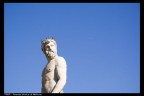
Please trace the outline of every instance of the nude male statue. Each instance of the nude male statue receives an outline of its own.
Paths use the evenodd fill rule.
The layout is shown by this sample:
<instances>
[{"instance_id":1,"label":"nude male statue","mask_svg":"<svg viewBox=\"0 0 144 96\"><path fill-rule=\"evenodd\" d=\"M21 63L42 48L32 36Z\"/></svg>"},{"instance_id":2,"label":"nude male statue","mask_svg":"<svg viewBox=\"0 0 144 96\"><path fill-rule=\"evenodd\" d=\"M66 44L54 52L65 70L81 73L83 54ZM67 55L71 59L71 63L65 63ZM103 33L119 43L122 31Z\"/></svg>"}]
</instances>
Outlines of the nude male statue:
<instances>
[{"instance_id":1,"label":"nude male statue","mask_svg":"<svg viewBox=\"0 0 144 96\"><path fill-rule=\"evenodd\" d=\"M66 83L66 81L67 75L66 77L67 71L67 67L65 59L57 54L57 45L55 40L53 39L55 38L47 38L41 42L42 47L41 47L43 52L45 55L48 61L48 62L43 70L42 75L42 85L41 92L44 93L64 93L63 90Z\"/></svg>"}]
</instances>

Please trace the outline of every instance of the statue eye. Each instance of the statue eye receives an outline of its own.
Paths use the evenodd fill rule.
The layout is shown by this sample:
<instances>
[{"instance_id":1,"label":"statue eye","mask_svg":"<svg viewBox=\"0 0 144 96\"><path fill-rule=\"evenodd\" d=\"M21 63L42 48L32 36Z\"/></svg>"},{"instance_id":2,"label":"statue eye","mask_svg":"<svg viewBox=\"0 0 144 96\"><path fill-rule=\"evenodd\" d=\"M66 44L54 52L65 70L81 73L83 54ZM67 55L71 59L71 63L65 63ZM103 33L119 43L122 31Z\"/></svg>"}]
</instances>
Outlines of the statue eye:
<instances>
[{"instance_id":1,"label":"statue eye","mask_svg":"<svg viewBox=\"0 0 144 96\"><path fill-rule=\"evenodd\" d=\"M46 50L49 50L49 46L48 47L47 45Z\"/></svg>"}]
</instances>

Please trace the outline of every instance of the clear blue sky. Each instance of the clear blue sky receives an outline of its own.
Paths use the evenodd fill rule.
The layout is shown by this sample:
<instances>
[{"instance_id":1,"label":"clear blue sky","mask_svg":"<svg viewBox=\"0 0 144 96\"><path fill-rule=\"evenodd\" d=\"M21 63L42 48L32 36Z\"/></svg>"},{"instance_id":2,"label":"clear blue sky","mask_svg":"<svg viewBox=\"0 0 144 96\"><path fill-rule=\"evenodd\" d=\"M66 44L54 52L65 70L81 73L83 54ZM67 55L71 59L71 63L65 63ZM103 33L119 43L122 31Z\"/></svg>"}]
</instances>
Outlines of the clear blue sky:
<instances>
[{"instance_id":1,"label":"clear blue sky","mask_svg":"<svg viewBox=\"0 0 144 96\"><path fill-rule=\"evenodd\" d=\"M5 3L4 6L4 92L9 93L40 93L41 87L41 74L42 70L47 62L46 58L41 50L41 40L49 36L55 36L58 46L58 54L66 59L67 65L67 82L64 90L66 94L67 93L118 93L139 93L140 91L140 3L74 3Z\"/></svg>"}]
</instances>

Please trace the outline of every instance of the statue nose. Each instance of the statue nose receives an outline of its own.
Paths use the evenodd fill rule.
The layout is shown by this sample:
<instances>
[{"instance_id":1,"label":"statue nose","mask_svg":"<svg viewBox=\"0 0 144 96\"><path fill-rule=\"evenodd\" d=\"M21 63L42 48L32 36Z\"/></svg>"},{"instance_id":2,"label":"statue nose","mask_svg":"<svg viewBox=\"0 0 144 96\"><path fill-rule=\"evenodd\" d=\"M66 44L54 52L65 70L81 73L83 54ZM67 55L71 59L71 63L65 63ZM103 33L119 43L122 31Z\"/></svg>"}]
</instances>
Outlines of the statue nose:
<instances>
[{"instance_id":1,"label":"statue nose","mask_svg":"<svg viewBox=\"0 0 144 96\"><path fill-rule=\"evenodd\" d=\"M48 48L51 50L51 47Z\"/></svg>"},{"instance_id":2,"label":"statue nose","mask_svg":"<svg viewBox=\"0 0 144 96\"><path fill-rule=\"evenodd\" d=\"M52 50L50 46L49 49L50 52Z\"/></svg>"}]
</instances>

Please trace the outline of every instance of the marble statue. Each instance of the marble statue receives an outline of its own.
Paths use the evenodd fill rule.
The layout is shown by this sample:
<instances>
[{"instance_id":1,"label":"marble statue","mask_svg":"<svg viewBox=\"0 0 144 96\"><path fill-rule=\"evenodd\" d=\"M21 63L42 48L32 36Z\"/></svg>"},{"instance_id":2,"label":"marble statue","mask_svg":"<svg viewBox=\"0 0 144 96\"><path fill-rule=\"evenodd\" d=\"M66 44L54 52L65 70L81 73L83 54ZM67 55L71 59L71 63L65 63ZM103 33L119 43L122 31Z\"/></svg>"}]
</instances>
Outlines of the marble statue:
<instances>
[{"instance_id":1,"label":"marble statue","mask_svg":"<svg viewBox=\"0 0 144 96\"><path fill-rule=\"evenodd\" d=\"M65 59L57 54L57 46L56 41L55 39L50 37L51 38L47 38L41 41L41 46L42 50L45 55L47 60L48 60L48 62L44 68L42 72L42 85L41 92L44 93L64 93L64 91L63 90L66 83L67 75L66 77L67 73L67 67Z\"/></svg>"}]
</instances>

